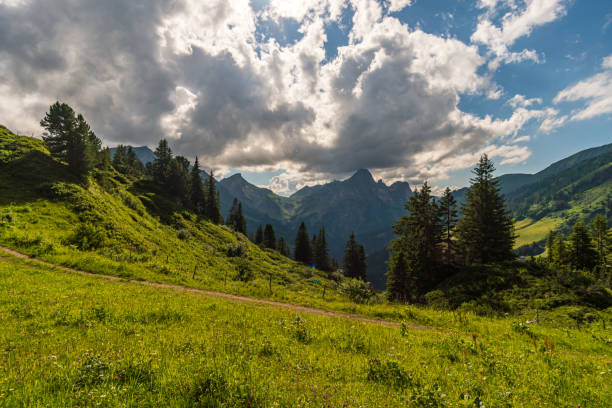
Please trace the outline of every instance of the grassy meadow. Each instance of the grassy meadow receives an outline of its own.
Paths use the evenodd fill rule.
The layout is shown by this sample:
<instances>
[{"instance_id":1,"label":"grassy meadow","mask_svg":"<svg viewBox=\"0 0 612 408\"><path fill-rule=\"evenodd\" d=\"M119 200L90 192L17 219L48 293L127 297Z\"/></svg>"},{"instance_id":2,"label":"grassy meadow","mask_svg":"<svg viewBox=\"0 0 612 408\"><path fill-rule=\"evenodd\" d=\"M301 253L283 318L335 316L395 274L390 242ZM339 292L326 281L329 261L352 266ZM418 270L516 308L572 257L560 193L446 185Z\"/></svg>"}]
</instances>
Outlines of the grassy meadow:
<instances>
[{"instance_id":1,"label":"grassy meadow","mask_svg":"<svg viewBox=\"0 0 612 408\"><path fill-rule=\"evenodd\" d=\"M540 324L529 324L516 319L486 319L467 314L433 311L407 306L401 307L407 315L419 315L421 320L436 321L441 330L417 330L295 312L290 310L221 299L188 292L143 286L133 282L69 273L0 254L0 345L0 406L157 406L254 407L522 407L609 407L612 395L612 332L599 322L576 327L554 316L542 315Z\"/></svg>"}]
</instances>

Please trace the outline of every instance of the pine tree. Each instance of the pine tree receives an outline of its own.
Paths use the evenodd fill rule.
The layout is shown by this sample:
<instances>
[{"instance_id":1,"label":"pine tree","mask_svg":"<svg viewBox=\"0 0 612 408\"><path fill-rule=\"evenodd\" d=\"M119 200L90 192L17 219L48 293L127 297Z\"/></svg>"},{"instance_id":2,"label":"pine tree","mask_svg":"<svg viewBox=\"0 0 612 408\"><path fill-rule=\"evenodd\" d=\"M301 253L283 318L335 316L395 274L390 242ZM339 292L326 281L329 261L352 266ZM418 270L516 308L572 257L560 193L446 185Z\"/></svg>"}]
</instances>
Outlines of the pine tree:
<instances>
[{"instance_id":1,"label":"pine tree","mask_svg":"<svg viewBox=\"0 0 612 408\"><path fill-rule=\"evenodd\" d=\"M354 233L351 234L345 248L343 262L342 266L344 275L351 278L365 280L366 278L366 269L365 248L356 241Z\"/></svg>"},{"instance_id":2,"label":"pine tree","mask_svg":"<svg viewBox=\"0 0 612 408\"><path fill-rule=\"evenodd\" d=\"M408 282L403 283L408 291L405 296L412 298L417 298L433 285L437 279L439 259L439 246L442 241L443 226L439 216L440 210L431 193L431 189L426 181L421 189L416 191L409 199L406 205L409 215L404 215L394 226L394 232L398 237L391 242L392 260L391 265L398 263L400 259L394 259L401 255L405 258L405 263L410 266L407 275Z\"/></svg>"},{"instance_id":3,"label":"pine tree","mask_svg":"<svg viewBox=\"0 0 612 408\"><path fill-rule=\"evenodd\" d=\"M315 244L314 253L314 261L316 268L317 268L323 271L330 271L331 269L330 261L329 256L329 249L328 245L326 241L325 233L325 229L326 228L322 227L319 232L318 237L317 235Z\"/></svg>"},{"instance_id":4,"label":"pine tree","mask_svg":"<svg viewBox=\"0 0 612 408\"><path fill-rule=\"evenodd\" d=\"M207 186L206 206L207 209L206 214L208 219L213 223L218 224L222 222L222 219L220 207L219 198L216 188L216 184L213 173L212 169L211 169Z\"/></svg>"},{"instance_id":5,"label":"pine tree","mask_svg":"<svg viewBox=\"0 0 612 408\"><path fill-rule=\"evenodd\" d=\"M339 265L337 260L334 258L332 258L330 262L331 266L331 270L333 271L337 271L339 269Z\"/></svg>"},{"instance_id":6,"label":"pine tree","mask_svg":"<svg viewBox=\"0 0 612 408\"><path fill-rule=\"evenodd\" d=\"M387 297L390 302L404 302L408 300L408 276L409 264L403 251L399 251L389 262L389 267L387 273Z\"/></svg>"},{"instance_id":7,"label":"pine tree","mask_svg":"<svg viewBox=\"0 0 612 408\"><path fill-rule=\"evenodd\" d=\"M125 146L123 145L118 145L115 150L112 161L112 166L119 172L123 173L125 172L126 160L126 155Z\"/></svg>"},{"instance_id":8,"label":"pine tree","mask_svg":"<svg viewBox=\"0 0 612 408\"><path fill-rule=\"evenodd\" d=\"M262 224L258 225L255 235L255 239L254 243L261 246L263 243L264 237L262 225L260 225Z\"/></svg>"},{"instance_id":9,"label":"pine tree","mask_svg":"<svg viewBox=\"0 0 612 408\"><path fill-rule=\"evenodd\" d=\"M103 170L107 170L110 169L111 165L111 158L110 149L107 147L103 149L98 153L98 162L97 167Z\"/></svg>"},{"instance_id":10,"label":"pine tree","mask_svg":"<svg viewBox=\"0 0 612 408\"><path fill-rule=\"evenodd\" d=\"M133 176L137 177L141 177L145 172L144 166L140 160L137 156L135 151L133 150L132 146L128 146L125 156L125 161L127 169L127 173Z\"/></svg>"},{"instance_id":11,"label":"pine tree","mask_svg":"<svg viewBox=\"0 0 612 408\"><path fill-rule=\"evenodd\" d=\"M238 222L238 201L236 197L234 197L227 219L225 224L230 227L237 232L238 228L237 224Z\"/></svg>"},{"instance_id":12,"label":"pine tree","mask_svg":"<svg viewBox=\"0 0 612 408\"><path fill-rule=\"evenodd\" d=\"M274 230L272 225L270 224L266 224L263 234L263 247L271 249L276 249L276 239Z\"/></svg>"},{"instance_id":13,"label":"pine tree","mask_svg":"<svg viewBox=\"0 0 612 408\"><path fill-rule=\"evenodd\" d=\"M591 229L597 255L598 265L605 268L608 254L608 249L610 245L610 234L606 217L602 214L598 214L593 220Z\"/></svg>"},{"instance_id":14,"label":"pine tree","mask_svg":"<svg viewBox=\"0 0 612 408\"><path fill-rule=\"evenodd\" d=\"M569 257L570 256L563 236L561 233L557 233L554 239L552 247L552 262L554 266L559 267L564 267L568 266L570 262Z\"/></svg>"},{"instance_id":15,"label":"pine tree","mask_svg":"<svg viewBox=\"0 0 612 408\"><path fill-rule=\"evenodd\" d=\"M553 252L554 238L554 234L552 230L550 230L547 236L546 243L547 257L547 261L551 266L553 263Z\"/></svg>"},{"instance_id":16,"label":"pine tree","mask_svg":"<svg viewBox=\"0 0 612 408\"><path fill-rule=\"evenodd\" d=\"M98 153L101 149L101 141L91 129L81 114L76 115L73 109L68 104L56 102L49 110L39 124L47 131L43 136L43 140L46 146L53 156L59 159L67 162L70 171L75 175L84 178L97 164Z\"/></svg>"},{"instance_id":17,"label":"pine tree","mask_svg":"<svg viewBox=\"0 0 612 408\"><path fill-rule=\"evenodd\" d=\"M190 202L191 208L197 213L195 214L203 215L206 209L206 195L204 189L204 185L201 177L201 173L199 165L198 157L196 155L195 161L190 173Z\"/></svg>"},{"instance_id":18,"label":"pine tree","mask_svg":"<svg viewBox=\"0 0 612 408\"><path fill-rule=\"evenodd\" d=\"M288 257L290 256L290 250L283 236L280 236L278 240L277 247L277 249L281 255Z\"/></svg>"},{"instance_id":19,"label":"pine tree","mask_svg":"<svg viewBox=\"0 0 612 408\"><path fill-rule=\"evenodd\" d=\"M442 196L438 205L442 224L442 233L444 245L445 262L450 263L452 252L452 234L457 222L457 210L456 201L451 192L450 188L447 187Z\"/></svg>"},{"instance_id":20,"label":"pine tree","mask_svg":"<svg viewBox=\"0 0 612 408\"><path fill-rule=\"evenodd\" d=\"M247 235L247 228L246 219L243 214L242 205L240 201L238 204L237 218L236 221L237 231L243 233L241 234Z\"/></svg>"},{"instance_id":21,"label":"pine tree","mask_svg":"<svg viewBox=\"0 0 612 408\"><path fill-rule=\"evenodd\" d=\"M596 264L597 258L597 254L594 248L589 232L584 223L584 221L580 220L574 226L570 239L571 263L573 268L580 269L592 269Z\"/></svg>"},{"instance_id":22,"label":"pine tree","mask_svg":"<svg viewBox=\"0 0 612 408\"><path fill-rule=\"evenodd\" d=\"M464 216L458 223L457 230L461 247L467 263L485 263L505 261L515 259L513 248L515 238L512 218L507 213L504 201L499 191L497 180L493 179L494 166L485 153L472 173L476 176L471 179L471 186L466 195L466 202L462 210Z\"/></svg>"},{"instance_id":23,"label":"pine tree","mask_svg":"<svg viewBox=\"0 0 612 408\"><path fill-rule=\"evenodd\" d=\"M182 205L188 204L189 198L189 172L188 174L189 163L183 156L178 156L171 160L165 184L165 189L168 195L174 199L178 203Z\"/></svg>"},{"instance_id":24,"label":"pine tree","mask_svg":"<svg viewBox=\"0 0 612 408\"><path fill-rule=\"evenodd\" d=\"M307 230L303 221L299 227L296 236L294 248L294 259L299 262L306 264L311 264L312 258L312 254Z\"/></svg>"},{"instance_id":25,"label":"pine tree","mask_svg":"<svg viewBox=\"0 0 612 408\"><path fill-rule=\"evenodd\" d=\"M171 149L170 149L166 140L162 139L159 144L154 153L155 157L152 163L151 168L152 176L154 181L162 185L166 184L170 171L170 167L173 157Z\"/></svg>"}]
</instances>

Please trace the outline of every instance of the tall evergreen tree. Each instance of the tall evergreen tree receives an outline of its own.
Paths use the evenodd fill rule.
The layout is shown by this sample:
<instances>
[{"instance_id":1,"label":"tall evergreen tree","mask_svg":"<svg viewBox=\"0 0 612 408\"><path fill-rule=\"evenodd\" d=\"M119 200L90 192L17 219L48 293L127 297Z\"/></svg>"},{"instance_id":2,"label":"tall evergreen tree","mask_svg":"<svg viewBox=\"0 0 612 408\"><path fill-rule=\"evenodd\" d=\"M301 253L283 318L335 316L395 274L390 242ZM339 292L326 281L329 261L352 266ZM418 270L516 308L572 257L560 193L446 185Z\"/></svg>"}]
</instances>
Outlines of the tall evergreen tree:
<instances>
[{"instance_id":1,"label":"tall evergreen tree","mask_svg":"<svg viewBox=\"0 0 612 408\"><path fill-rule=\"evenodd\" d=\"M351 278L365 280L367 272L367 268L365 256L365 248L356 241L354 233L351 234L345 248L343 262L342 266L344 275Z\"/></svg>"},{"instance_id":2,"label":"tall evergreen tree","mask_svg":"<svg viewBox=\"0 0 612 408\"><path fill-rule=\"evenodd\" d=\"M408 281L409 279L409 267L406 255L401 250L390 259L387 274L387 297L389 301L405 302L407 299L409 285Z\"/></svg>"},{"instance_id":3,"label":"tall evergreen tree","mask_svg":"<svg viewBox=\"0 0 612 408\"><path fill-rule=\"evenodd\" d=\"M189 202L189 177L188 168L189 162L185 163L186 159L181 156L178 156L171 160L168 171L165 183L165 187L166 193L178 203L182 205L187 205Z\"/></svg>"},{"instance_id":4,"label":"tall evergreen tree","mask_svg":"<svg viewBox=\"0 0 612 408\"><path fill-rule=\"evenodd\" d=\"M111 157L110 150L107 146L99 152L98 157L98 162L97 167L104 170L110 169L111 165Z\"/></svg>"},{"instance_id":5,"label":"tall evergreen tree","mask_svg":"<svg viewBox=\"0 0 612 408\"><path fill-rule=\"evenodd\" d=\"M101 141L91 129L81 114L76 115L73 109L68 104L56 102L51 107L39 124L47 131L43 136L43 141L53 156L61 160L66 161L71 172L76 175L83 178L92 170L97 163L97 154L101 149Z\"/></svg>"},{"instance_id":6,"label":"tall evergreen tree","mask_svg":"<svg viewBox=\"0 0 612 408\"><path fill-rule=\"evenodd\" d=\"M552 264L557 267L564 267L570 265L570 255L568 250L563 236L561 233L557 233L554 239L552 247Z\"/></svg>"},{"instance_id":7,"label":"tall evergreen tree","mask_svg":"<svg viewBox=\"0 0 612 408\"><path fill-rule=\"evenodd\" d=\"M407 280L404 285L407 291L404 297L416 299L434 284L438 277L439 251L439 245L442 241L443 227L439 217L440 210L431 193L431 189L426 181L421 189L416 191L409 199L406 205L408 214L401 217L399 221L394 225L394 233L399 237L392 241L391 250L393 254L390 265L408 265ZM405 257L405 262L401 262L396 258L400 256Z\"/></svg>"},{"instance_id":8,"label":"tall evergreen tree","mask_svg":"<svg viewBox=\"0 0 612 408\"><path fill-rule=\"evenodd\" d=\"M207 209L206 214L208 219L213 223L218 224L222 222L221 210L220 209L219 196L216 189L216 183L214 177L213 170L211 169L207 185L207 194L206 201Z\"/></svg>"},{"instance_id":9,"label":"tall evergreen tree","mask_svg":"<svg viewBox=\"0 0 612 408\"><path fill-rule=\"evenodd\" d=\"M190 173L190 201L191 207L197 214L202 215L204 214L207 207L206 204L206 195L204 189L204 185L202 180L198 157L196 155L195 161Z\"/></svg>"},{"instance_id":10,"label":"tall evergreen tree","mask_svg":"<svg viewBox=\"0 0 612 408\"><path fill-rule=\"evenodd\" d=\"M551 266L553 263L553 252L554 238L554 234L552 230L550 230L547 236L546 243L547 257L547 261Z\"/></svg>"},{"instance_id":11,"label":"tall evergreen tree","mask_svg":"<svg viewBox=\"0 0 612 408\"><path fill-rule=\"evenodd\" d=\"M290 257L290 250L283 236L280 236L278 240L277 247L277 249L281 255L288 257Z\"/></svg>"},{"instance_id":12,"label":"tall evergreen tree","mask_svg":"<svg viewBox=\"0 0 612 408\"><path fill-rule=\"evenodd\" d=\"M476 168L472 171L475 177L471 179L471 185L466 196L466 202L462 210L464 216L459 222L457 228L460 244L467 263L486 263L510 260L515 258L513 247L515 239L513 221L505 208L505 204L498 187L498 181L493 178L494 166L485 153L481 158Z\"/></svg>"},{"instance_id":13,"label":"tall evergreen tree","mask_svg":"<svg viewBox=\"0 0 612 408\"><path fill-rule=\"evenodd\" d=\"M319 232L318 237L317 235L314 251L314 260L315 266L319 269L323 271L330 271L331 267L329 255L329 249L328 245L326 241L325 233L325 229L326 228L322 227Z\"/></svg>"},{"instance_id":14,"label":"tall evergreen tree","mask_svg":"<svg viewBox=\"0 0 612 408\"><path fill-rule=\"evenodd\" d=\"M570 240L571 262L573 268L580 269L592 269L596 264L597 258L597 254L594 248L589 232L584 223L584 221L580 220L574 225Z\"/></svg>"},{"instance_id":15,"label":"tall evergreen tree","mask_svg":"<svg viewBox=\"0 0 612 408\"><path fill-rule=\"evenodd\" d=\"M452 251L452 234L457 222L457 203L451 192L450 188L447 187L442 196L439 203L439 208L442 225L442 233L444 245L445 262L449 264Z\"/></svg>"},{"instance_id":16,"label":"tall evergreen tree","mask_svg":"<svg viewBox=\"0 0 612 408\"><path fill-rule=\"evenodd\" d=\"M125 160L128 173L133 176L137 177L141 177L145 173L145 169L143 164L137 156L132 146L128 146L125 156Z\"/></svg>"},{"instance_id":17,"label":"tall evergreen tree","mask_svg":"<svg viewBox=\"0 0 612 408\"><path fill-rule=\"evenodd\" d=\"M126 164L126 151L125 146L120 144L116 147L115 152L113 156L112 162L112 166L119 172L124 173Z\"/></svg>"},{"instance_id":18,"label":"tall evergreen tree","mask_svg":"<svg viewBox=\"0 0 612 408\"><path fill-rule=\"evenodd\" d=\"M595 248L597 255L598 265L605 267L608 255L608 249L610 246L610 233L607 220L605 216L599 213L594 219L591 227L593 239L595 244Z\"/></svg>"},{"instance_id":19,"label":"tall evergreen tree","mask_svg":"<svg viewBox=\"0 0 612 408\"><path fill-rule=\"evenodd\" d=\"M255 235L255 239L254 243L258 245L262 245L263 243L264 237L263 228L261 224L257 227Z\"/></svg>"},{"instance_id":20,"label":"tall evergreen tree","mask_svg":"<svg viewBox=\"0 0 612 408\"><path fill-rule=\"evenodd\" d=\"M266 225L263 232L263 247L271 249L276 249L276 239L275 232L272 225L270 224L266 224Z\"/></svg>"},{"instance_id":21,"label":"tall evergreen tree","mask_svg":"<svg viewBox=\"0 0 612 408\"><path fill-rule=\"evenodd\" d=\"M170 167L173 157L172 151L168 145L167 140L161 139L158 146L154 152L155 158L152 163L151 168L151 175L156 182L160 184L165 184L168 178L170 171Z\"/></svg>"},{"instance_id":22,"label":"tall evergreen tree","mask_svg":"<svg viewBox=\"0 0 612 408\"><path fill-rule=\"evenodd\" d=\"M312 258L312 254L307 230L303 221L299 227L296 236L294 247L294 259L299 262L307 264L311 264Z\"/></svg>"},{"instance_id":23,"label":"tall evergreen tree","mask_svg":"<svg viewBox=\"0 0 612 408\"><path fill-rule=\"evenodd\" d=\"M243 216L242 204L240 201L238 204L238 208L236 221L237 231L243 233L241 234L247 235L247 228L246 219L244 215Z\"/></svg>"}]
</instances>

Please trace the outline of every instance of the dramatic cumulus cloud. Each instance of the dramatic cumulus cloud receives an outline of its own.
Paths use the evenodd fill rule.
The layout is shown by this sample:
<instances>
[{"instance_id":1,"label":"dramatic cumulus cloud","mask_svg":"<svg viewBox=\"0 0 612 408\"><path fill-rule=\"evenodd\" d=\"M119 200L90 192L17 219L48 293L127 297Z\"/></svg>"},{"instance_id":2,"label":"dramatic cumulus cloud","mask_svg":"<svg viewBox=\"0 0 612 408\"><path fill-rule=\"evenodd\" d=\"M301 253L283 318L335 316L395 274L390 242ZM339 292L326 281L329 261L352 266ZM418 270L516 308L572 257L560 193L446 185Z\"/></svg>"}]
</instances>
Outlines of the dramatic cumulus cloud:
<instances>
[{"instance_id":1,"label":"dramatic cumulus cloud","mask_svg":"<svg viewBox=\"0 0 612 408\"><path fill-rule=\"evenodd\" d=\"M544 24L549 23L563 17L566 13L569 0L480 0L478 6L486 11L480 18L477 28L471 38L472 42L487 46L494 57L489 64L490 69L496 69L500 63L520 62L526 60L532 60L539 63L541 59L535 50L522 50L518 52L513 52L509 49L519 38L530 35L534 28ZM504 12L499 25L495 25L494 18L500 12Z\"/></svg>"},{"instance_id":2,"label":"dramatic cumulus cloud","mask_svg":"<svg viewBox=\"0 0 612 408\"><path fill-rule=\"evenodd\" d=\"M200 157L202 163L222 171L230 167L257 170L285 169L269 183L274 190L288 193L302 186L340 177L364 166L386 181L442 178L450 171L472 165L485 151L502 163L520 163L530 156L528 148L516 144L526 139L518 133L529 122L558 120L555 109L538 107L543 101L516 95L506 102L513 112L507 118L482 117L460 110L459 103L464 94L496 99L504 94L482 67L491 61L490 55L480 55L477 45L429 34L404 24L389 14L411 6L410 0L271 0L255 6L249 0L130 0L81 0L0 0L0 122L21 132L40 134L38 121L56 98L67 102L83 113L106 143L155 144L162 136L170 139L175 153ZM500 28L489 20L503 1L480 0L485 12L471 41L489 46L496 59L512 60L509 46L536 27L564 14L563 1L529 1L504 16ZM326 57L327 26L339 23L348 7L354 11L345 46L339 47L335 59ZM580 96L569 91L559 101L586 97L595 103L596 95ZM288 38L284 27L298 27Z\"/></svg>"}]
</instances>

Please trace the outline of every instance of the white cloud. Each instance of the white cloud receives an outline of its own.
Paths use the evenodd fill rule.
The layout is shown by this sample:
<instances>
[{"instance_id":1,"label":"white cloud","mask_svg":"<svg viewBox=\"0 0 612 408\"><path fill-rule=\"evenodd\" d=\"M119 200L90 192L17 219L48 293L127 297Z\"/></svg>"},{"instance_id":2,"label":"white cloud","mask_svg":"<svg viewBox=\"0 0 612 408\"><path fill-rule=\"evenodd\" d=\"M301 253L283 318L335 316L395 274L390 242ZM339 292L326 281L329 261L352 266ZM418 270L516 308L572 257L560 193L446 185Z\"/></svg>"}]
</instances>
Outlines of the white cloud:
<instances>
[{"instance_id":1,"label":"white cloud","mask_svg":"<svg viewBox=\"0 0 612 408\"><path fill-rule=\"evenodd\" d=\"M389 7L388 11L391 12L397 12L403 10L403 9L412 5L412 0L389 0L388 3L389 3Z\"/></svg>"},{"instance_id":2,"label":"white cloud","mask_svg":"<svg viewBox=\"0 0 612 408\"><path fill-rule=\"evenodd\" d=\"M526 98L524 95L518 94L511 98L508 102L508 104L514 108L522 107L526 108L533 105L538 104L538 105L543 103L541 98L530 98L532 99Z\"/></svg>"},{"instance_id":3,"label":"white cloud","mask_svg":"<svg viewBox=\"0 0 612 408\"><path fill-rule=\"evenodd\" d=\"M521 0L521 7L511 0L500 1L490 0L480 0L479 7L489 9L481 17L477 27L471 38L471 42L487 46L494 58L490 64L490 69L495 70L502 63L514 63L531 60L537 63L542 61L534 50L523 50L519 52L513 52L508 49L520 38L530 35L534 28L556 20L564 16L568 5L568 0ZM492 18L496 9L500 4L510 8L512 10L503 15L500 26L495 25Z\"/></svg>"},{"instance_id":4,"label":"white cloud","mask_svg":"<svg viewBox=\"0 0 612 408\"><path fill-rule=\"evenodd\" d=\"M612 114L612 55L603 59L602 66L603 71L574 85L567 88L558 93L554 99L554 103L558 104L562 102L573 102L584 101L586 105L571 114L571 120L576 121L589 119L603 115Z\"/></svg>"}]
</instances>

